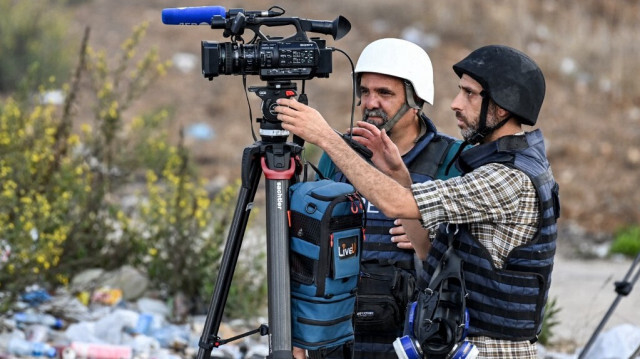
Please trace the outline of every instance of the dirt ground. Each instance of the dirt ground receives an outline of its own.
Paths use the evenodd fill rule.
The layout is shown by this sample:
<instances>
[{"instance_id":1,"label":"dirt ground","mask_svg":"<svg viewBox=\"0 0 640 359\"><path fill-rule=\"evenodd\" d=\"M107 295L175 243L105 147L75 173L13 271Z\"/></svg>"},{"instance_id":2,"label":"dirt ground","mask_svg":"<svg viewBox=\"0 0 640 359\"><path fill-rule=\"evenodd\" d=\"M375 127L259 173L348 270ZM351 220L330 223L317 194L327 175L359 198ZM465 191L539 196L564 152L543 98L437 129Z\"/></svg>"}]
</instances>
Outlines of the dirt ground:
<instances>
[{"instance_id":1,"label":"dirt ground","mask_svg":"<svg viewBox=\"0 0 640 359\"><path fill-rule=\"evenodd\" d=\"M559 311L557 315L558 325L553 328L552 345L548 348L571 353L585 345L603 319L606 313L612 308L612 312L601 333L615 326L626 324L640 326L640 290L637 285L627 296L619 296L615 291L615 282L624 280L631 268L632 261L628 259L580 259L567 255L562 248L556 259L552 280L550 299L556 298ZM637 264L628 281L633 280L633 273L639 274L640 268ZM617 305L613 305L617 299Z\"/></svg>"}]
</instances>

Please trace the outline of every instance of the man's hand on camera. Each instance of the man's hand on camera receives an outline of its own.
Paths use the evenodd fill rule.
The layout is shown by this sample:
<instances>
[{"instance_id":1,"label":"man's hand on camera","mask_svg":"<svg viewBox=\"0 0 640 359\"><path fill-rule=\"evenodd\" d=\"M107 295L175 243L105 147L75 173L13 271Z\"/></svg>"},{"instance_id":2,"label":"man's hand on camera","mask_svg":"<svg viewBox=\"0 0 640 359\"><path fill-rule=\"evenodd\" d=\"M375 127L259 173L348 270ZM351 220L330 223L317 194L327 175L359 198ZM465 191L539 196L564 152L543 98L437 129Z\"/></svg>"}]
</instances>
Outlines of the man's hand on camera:
<instances>
[{"instance_id":1,"label":"man's hand on camera","mask_svg":"<svg viewBox=\"0 0 640 359\"><path fill-rule=\"evenodd\" d=\"M282 128L302 138L306 141L314 144L324 149L326 140L335 137L340 138L317 110L301 103L292 98L281 98L277 100L278 105L273 109L278 113L277 117L282 123ZM339 140L342 141L341 137Z\"/></svg>"}]
</instances>

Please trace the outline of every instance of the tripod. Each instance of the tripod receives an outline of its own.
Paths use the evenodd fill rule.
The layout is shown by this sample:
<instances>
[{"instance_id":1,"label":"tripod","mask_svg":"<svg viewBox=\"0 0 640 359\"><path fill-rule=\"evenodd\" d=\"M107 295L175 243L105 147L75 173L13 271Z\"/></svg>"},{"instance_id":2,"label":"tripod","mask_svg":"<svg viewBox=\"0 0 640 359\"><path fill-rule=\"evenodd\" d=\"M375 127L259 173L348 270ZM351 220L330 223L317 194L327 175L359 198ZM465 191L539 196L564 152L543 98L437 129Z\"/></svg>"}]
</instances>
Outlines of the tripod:
<instances>
[{"instance_id":1,"label":"tripod","mask_svg":"<svg viewBox=\"0 0 640 359\"><path fill-rule=\"evenodd\" d=\"M596 329L580 354L578 359L583 359L587 353L588 353L596 338L617 306L622 297L628 295L631 291L635 282L637 281L640 276L640 268L634 273L637 265L640 264L640 252L636 257L623 280L615 283L615 290L618 294L614 301ZM630 359L640 354L640 345L635 353L630 358ZM633 276L630 282L629 280Z\"/></svg>"},{"instance_id":2,"label":"tripod","mask_svg":"<svg viewBox=\"0 0 640 359\"><path fill-rule=\"evenodd\" d=\"M260 332L262 336L269 334L269 359L288 359L292 358L289 249L287 211L289 207L288 190L290 185L296 178L296 159L302 150L302 145L295 143L286 142L289 132L282 129L276 115L272 110L278 98L295 96L295 83L285 82L269 82L267 87L249 88L263 99L262 110L264 117L259 119L261 140L244 149L242 160L242 183L217 278L199 345L198 359L209 359L213 348L248 335ZM263 324L259 329L225 340L217 336L249 215L262 172L266 179L267 264L268 294L268 326Z\"/></svg>"}]
</instances>

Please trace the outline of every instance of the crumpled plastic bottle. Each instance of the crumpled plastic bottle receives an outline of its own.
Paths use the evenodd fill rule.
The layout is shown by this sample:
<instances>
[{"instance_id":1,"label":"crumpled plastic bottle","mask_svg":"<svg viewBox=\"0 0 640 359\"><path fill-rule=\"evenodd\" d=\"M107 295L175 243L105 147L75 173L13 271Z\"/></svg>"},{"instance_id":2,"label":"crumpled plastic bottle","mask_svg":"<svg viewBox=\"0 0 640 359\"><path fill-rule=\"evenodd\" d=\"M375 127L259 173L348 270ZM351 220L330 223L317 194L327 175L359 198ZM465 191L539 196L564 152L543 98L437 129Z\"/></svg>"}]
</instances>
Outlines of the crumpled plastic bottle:
<instances>
[{"instance_id":1,"label":"crumpled plastic bottle","mask_svg":"<svg viewBox=\"0 0 640 359\"><path fill-rule=\"evenodd\" d=\"M45 343L39 342L32 342L22 338L14 337L9 342L7 350L10 354L19 356L42 357L54 358L58 355L56 349Z\"/></svg>"},{"instance_id":2,"label":"crumpled plastic bottle","mask_svg":"<svg viewBox=\"0 0 640 359\"><path fill-rule=\"evenodd\" d=\"M64 353L70 358L82 358L105 359L128 359L132 358L132 349L130 346L94 343L78 342L72 342L69 348Z\"/></svg>"},{"instance_id":3,"label":"crumpled plastic bottle","mask_svg":"<svg viewBox=\"0 0 640 359\"><path fill-rule=\"evenodd\" d=\"M189 343L190 335L190 331L188 325L169 325L152 331L150 335L157 340L163 348L171 348L175 349L187 346Z\"/></svg>"},{"instance_id":4,"label":"crumpled plastic bottle","mask_svg":"<svg viewBox=\"0 0 640 359\"><path fill-rule=\"evenodd\" d=\"M37 313L22 312L14 314L13 319L19 324L39 324L48 326L55 329L59 329L63 327L64 324L62 320L53 316L49 314L41 313Z\"/></svg>"}]
</instances>

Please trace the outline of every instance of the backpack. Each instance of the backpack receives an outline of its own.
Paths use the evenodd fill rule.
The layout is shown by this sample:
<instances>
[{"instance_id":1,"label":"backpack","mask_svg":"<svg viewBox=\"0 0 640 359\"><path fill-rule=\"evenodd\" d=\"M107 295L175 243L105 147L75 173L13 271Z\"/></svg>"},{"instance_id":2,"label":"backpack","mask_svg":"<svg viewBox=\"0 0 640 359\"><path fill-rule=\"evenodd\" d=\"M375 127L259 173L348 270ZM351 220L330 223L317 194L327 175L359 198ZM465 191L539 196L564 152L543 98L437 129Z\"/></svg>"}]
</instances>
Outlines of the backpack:
<instances>
[{"instance_id":1,"label":"backpack","mask_svg":"<svg viewBox=\"0 0 640 359\"><path fill-rule=\"evenodd\" d=\"M359 272L361 248L364 237L364 207L360 196L352 185L327 179L297 183L289 187L290 208L289 213L290 258L291 273L292 342L294 346L314 351L352 343L354 339L352 318L355 304L355 295Z\"/></svg>"}]
</instances>

